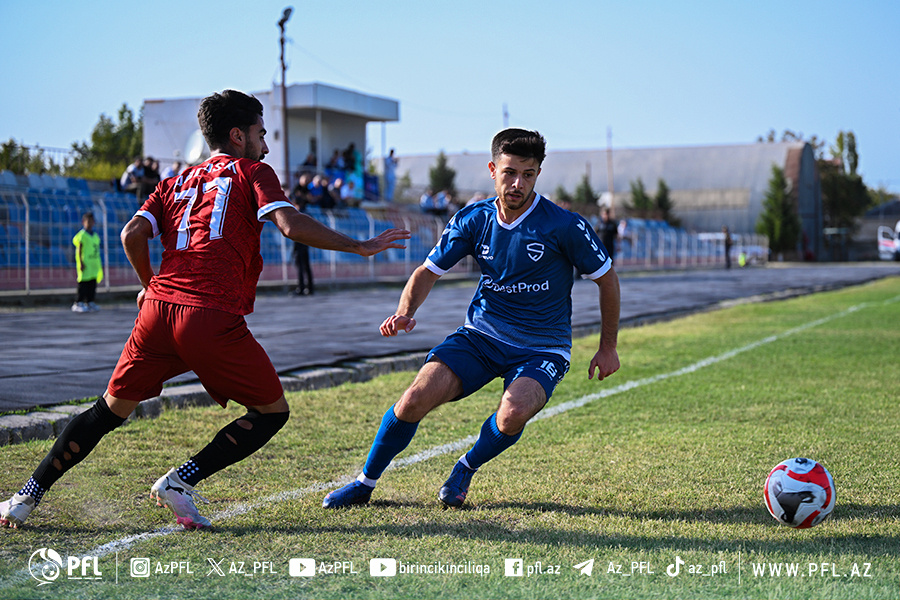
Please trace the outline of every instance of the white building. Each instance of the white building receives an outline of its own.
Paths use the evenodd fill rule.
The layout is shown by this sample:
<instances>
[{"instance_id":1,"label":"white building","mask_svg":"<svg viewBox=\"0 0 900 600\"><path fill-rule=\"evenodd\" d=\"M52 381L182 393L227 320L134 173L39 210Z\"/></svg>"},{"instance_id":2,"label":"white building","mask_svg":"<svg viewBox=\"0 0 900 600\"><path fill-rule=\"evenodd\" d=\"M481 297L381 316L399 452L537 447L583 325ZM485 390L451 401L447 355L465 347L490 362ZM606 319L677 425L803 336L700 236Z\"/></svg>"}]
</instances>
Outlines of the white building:
<instances>
[{"instance_id":1,"label":"white building","mask_svg":"<svg viewBox=\"0 0 900 600\"><path fill-rule=\"evenodd\" d=\"M366 125L371 122L395 122L399 120L399 101L317 83L288 85L286 90L287 104L288 155L291 173L295 173L310 153L316 156L318 165L325 165L335 149L343 150L352 142L363 156L366 148ZM198 128L197 114L202 97L193 98L145 100L143 105L144 141L143 154L158 159L163 167L177 160L186 163L198 162L201 156L209 154ZM266 160L276 171L283 182L293 183L291 177L284 178L284 135L282 124L281 86L276 85L270 90L252 93L263 105L269 152Z\"/></svg>"}]
</instances>

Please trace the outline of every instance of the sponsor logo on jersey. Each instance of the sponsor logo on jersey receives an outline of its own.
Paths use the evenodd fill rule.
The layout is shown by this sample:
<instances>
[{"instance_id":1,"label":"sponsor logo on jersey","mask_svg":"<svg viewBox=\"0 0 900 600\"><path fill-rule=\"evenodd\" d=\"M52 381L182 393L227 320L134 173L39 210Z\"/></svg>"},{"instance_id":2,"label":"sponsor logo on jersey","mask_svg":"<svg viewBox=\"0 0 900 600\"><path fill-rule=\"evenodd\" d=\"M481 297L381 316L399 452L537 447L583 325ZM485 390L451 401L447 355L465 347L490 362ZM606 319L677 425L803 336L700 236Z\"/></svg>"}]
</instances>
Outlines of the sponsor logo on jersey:
<instances>
[{"instance_id":1,"label":"sponsor logo on jersey","mask_svg":"<svg viewBox=\"0 0 900 600\"><path fill-rule=\"evenodd\" d=\"M521 293L529 293L540 292L549 290L549 280L537 283L528 283L524 282L514 283L507 285L499 284L493 281L490 277L486 277L482 283L482 287L496 292L512 294Z\"/></svg>"}]
</instances>

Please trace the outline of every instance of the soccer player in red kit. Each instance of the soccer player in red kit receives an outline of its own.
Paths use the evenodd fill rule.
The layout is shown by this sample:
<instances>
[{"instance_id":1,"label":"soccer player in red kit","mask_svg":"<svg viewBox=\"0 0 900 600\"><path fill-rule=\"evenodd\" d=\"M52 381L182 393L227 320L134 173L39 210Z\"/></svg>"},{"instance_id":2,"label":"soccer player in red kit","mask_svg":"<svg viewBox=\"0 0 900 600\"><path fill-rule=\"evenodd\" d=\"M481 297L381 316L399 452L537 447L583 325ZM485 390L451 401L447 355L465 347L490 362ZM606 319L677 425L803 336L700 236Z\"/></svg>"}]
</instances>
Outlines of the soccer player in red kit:
<instances>
[{"instance_id":1,"label":"soccer player in red kit","mask_svg":"<svg viewBox=\"0 0 900 600\"><path fill-rule=\"evenodd\" d=\"M143 286L137 297L139 314L104 395L89 409L71 420L23 488L0 506L0 525L17 527L22 524L50 487L69 469L82 460L106 434L122 424L141 401L158 396L166 379L193 370L210 395L223 406L230 398L247 408L247 413L221 429L209 444L186 462L162 476L151 488L151 498L172 510L179 524L188 529L209 527L212 523L195 508L193 487L202 479L249 456L268 442L287 422L289 409L279 378L266 353L247 328L244 316L252 312L261 265L260 238L264 220L271 220L286 237L309 246L370 256L389 248L404 248L398 241L411 237L407 230L390 229L364 242L352 239L299 212L286 198L274 170L260 161L268 153L261 103L255 98L230 89L205 98L200 104L199 123L212 155L207 161L161 182L133 218L124 226L121 236L125 251ZM159 273L154 275L149 258L149 240L159 235L164 248Z\"/></svg>"}]
</instances>

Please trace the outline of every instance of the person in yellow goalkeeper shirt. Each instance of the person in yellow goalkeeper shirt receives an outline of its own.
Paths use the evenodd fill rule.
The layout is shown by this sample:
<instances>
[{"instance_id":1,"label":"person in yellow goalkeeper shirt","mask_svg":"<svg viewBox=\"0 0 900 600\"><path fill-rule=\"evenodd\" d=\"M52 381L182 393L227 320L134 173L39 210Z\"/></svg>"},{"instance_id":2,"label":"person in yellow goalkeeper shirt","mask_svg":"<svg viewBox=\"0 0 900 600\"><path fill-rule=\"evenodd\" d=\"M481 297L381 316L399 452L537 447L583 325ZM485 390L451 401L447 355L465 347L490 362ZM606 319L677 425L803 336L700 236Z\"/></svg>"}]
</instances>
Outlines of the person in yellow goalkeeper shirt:
<instances>
[{"instance_id":1,"label":"person in yellow goalkeeper shirt","mask_svg":"<svg viewBox=\"0 0 900 600\"><path fill-rule=\"evenodd\" d=\"M76 234L72 241L76 249L75 254L78 286L77 291L77 300L72 306L72 312L86 312L100 310L95 301L97 284L102 281L103 277L102 261L100 255L100 236L92 230L96 221L92 212L86 212L82 217L83 229Z\"/></svg>"}]
</instances>

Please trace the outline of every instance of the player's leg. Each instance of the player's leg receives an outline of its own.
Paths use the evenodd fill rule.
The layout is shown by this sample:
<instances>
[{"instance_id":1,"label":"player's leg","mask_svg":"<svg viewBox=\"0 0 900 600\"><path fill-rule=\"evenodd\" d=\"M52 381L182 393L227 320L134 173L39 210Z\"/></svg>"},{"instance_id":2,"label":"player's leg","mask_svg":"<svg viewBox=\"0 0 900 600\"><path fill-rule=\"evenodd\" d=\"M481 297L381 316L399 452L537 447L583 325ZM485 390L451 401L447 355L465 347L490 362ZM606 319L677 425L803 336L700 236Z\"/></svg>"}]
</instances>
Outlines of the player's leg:
<instances>
[{"instance_id":1,"label":"player's leg","mask_svg":"<svg viewBox=\"0 0 900 600\"><path fill-rule=\"evenodd\" d=\"M505 377L506 388L497 411L483 423L479 437L473 447L458 460L447 480L439 491L439 499L448 506L461 506L465 500L472 477L481 466L506 450L519 440L527 422L544 407L558 384L568 370L569 362L557 355L539 354L528 357L523 363L508 370Z\"/></svg>"},{"instance_id":2,"label":"player's leg","mask_svg":"<svg viewBox=\"0 0 900 600\"><path fill-rule=\"evenodd\" d=\"M121 425L137 406L137 402L126 402L115 403L113 398L108 396L98 398L91 408L74 417L63 430L46 456L20 491L7 501L0 503L0 526L9 526L16 527L22 524L52 485L69 470L84 459L96 446L105 435Z\"/></svg>"},{"instance_id":3,"label":"player's leg","mask_svg":"<svg viewBox=\"0 0 900 600\"><path fill-rule=\"evenodd\" d=\"M166 357L166 336L159 326L160 320L156 318L155 302L147 302L139 313L131 334L122 352L105 394L87 411L72 419L57 439L50 451L21 491L9 501L0 503L0 525L19 525L38 504L48 489L67 471L87 456L105 435L123 423L138 405L140 400L159 395L164 381L186 370L184 366Z\"/></svg>"},{"instance_id":4,"label":"player's leg","mask_svg":"<svg viewBox=\"0 0 900 600\"><path fill-rule=\"evenodd\" d=\"M289 409L284 395L271 405L248 408L247 413L222 428L206 446L180 466L171 469L151 486L151 498L156 500L157 505L167 507L175 514L177 522L187 529L198 529L212 526L211 522L199 513L194 499L205 500L194 489L197 483L213 474L246 458L264 446L288 421Z\"/></svg>"},{"instance_id":5,"label":"player's leg","mask_svg":"<svg viewBox=\"0 0 900 600\"><path fill-rule=\"evenodd\" d=\"M378 480L393 458L407 447L415 434L419 421L433 409L460 396L463 388L459 377L440 360L434 359L425 364L397 403L388 409L383 417L367 458L362 474L353 482L328 494L322 503L324 508L337 508L368 502Z\"/></svg>"},{"instance_id":6,"label":"player's leg","mask_svg":"<svg viewBox=\"0 0 900 600\"><path fill-rule=\"evenodd\" d=\"M461 506L465 500L472 477L483 464L491 460L516 443L520 438L528 420L538 413L546 402L546 393L540 383L527 377L519 377L504 392L499 408L482 425L479 436L472 448L459 459L447 480L439 491L439 499L448 506Z\"/></svg>"},{"instance_id":7,"label":"player's leg","mask_svg":"<svg viewBox=\"0 0 900 600\"><path fill-rule=\"evenodd\" d=\"M223 405L231 399L247 407L247 412L221 429L206 446L180 466L172 469L158 480L151 488L151 497L174 512L178 522L187 528L199 528L211 526L209 520L199 514L194 503L194 485L225 468L243 460L263 447L288 422L289 410L278 375L261 345L254 339L241 316L190 307L176 307L175 330L180 356L195 373L213 398ZM207 343L211 339L217 340L215 345Z\"/></svg>"}]
</instances>

